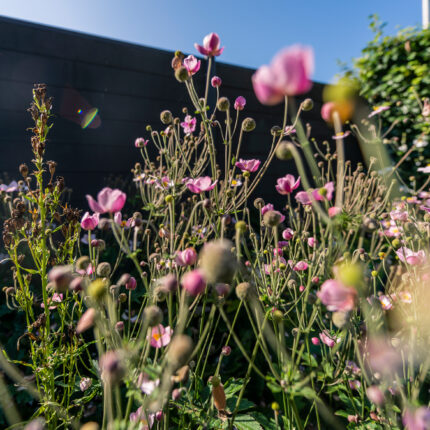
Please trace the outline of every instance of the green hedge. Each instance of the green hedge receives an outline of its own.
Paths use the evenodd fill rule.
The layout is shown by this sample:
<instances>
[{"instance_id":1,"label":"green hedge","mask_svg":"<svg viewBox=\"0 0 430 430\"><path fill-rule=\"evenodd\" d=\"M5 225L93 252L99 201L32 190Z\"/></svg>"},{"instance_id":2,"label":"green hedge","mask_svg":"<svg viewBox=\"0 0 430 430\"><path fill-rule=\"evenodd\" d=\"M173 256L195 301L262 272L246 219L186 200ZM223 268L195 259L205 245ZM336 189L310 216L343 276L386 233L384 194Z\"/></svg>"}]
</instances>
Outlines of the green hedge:
<instances>
[{"instance_id":1,"label":"green hedge","mask_svg":"<svg viewBox=\"0 0 430 430\"><path fill-rule=\"evenodd\" d=\"M377 16L373 16L370 26L375 34L374 39L363 49L361 57L354 60L353 70L347 71L347 75L354 77L358 80L361 94L372 106L389 105L390 109L381 114L383 127L387 129L396 119L398 123L390 135L395 138L387 142L395 162L402 157L409 148L415 144L417 148L402 167L402 177L407 180L410 175L416 173L416 169L425 165L430 162L430 141L429 137L430 119L423 117L422 112L423 99L430 98L430 30L424 30L416 28L409 28L401 30L396 36L384 36L383 30L385 25L380 23Z\"/></svg>"}]
</instances>

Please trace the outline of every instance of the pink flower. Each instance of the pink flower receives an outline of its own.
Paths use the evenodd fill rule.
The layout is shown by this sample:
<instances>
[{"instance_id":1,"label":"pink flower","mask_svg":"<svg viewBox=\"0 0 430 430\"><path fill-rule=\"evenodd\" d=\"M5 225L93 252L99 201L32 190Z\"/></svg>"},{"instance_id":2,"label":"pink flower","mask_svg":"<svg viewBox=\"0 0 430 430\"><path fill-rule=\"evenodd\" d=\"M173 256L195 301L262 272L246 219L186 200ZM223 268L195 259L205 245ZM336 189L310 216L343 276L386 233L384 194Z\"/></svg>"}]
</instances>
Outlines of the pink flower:
<instances>
[{"instance_id":1,"label":"pink flower","mask_svg":"<svg viewBox=\"0 0 430 430\"><path fill-rule=\"evenodd\" d=\"M338 207L334 206L332 208L331 206L328 210L329 217L334 217L341 213L342 211L342 209Z\"/></svg>"},{"instance_id":2,"label":"pink flower","mask_svg":"<svg viewBox=\"0 0 430 430\"><path fill-rule=\"evenodd\" d=\"M387 338L381 336L369 338L365 346L365 351L368 357L369 363L373 371L381 373L388 376L394 372L401 366L402 360L400 352L396 351L393 347L391 343Z\"/></svg>"},{"instance_id":3,"label":"pink flower","mask_svg":"<svg viewBox=\"0 0 430 430\"><path fill-rule=\"evenodd\" d=\"M217 76L213 76L211 80L211 83L212 87L217 88L219 88L220 87L222 83L222 79L221 78Z\"/></svg>"},{"instance_id":4,"label":"pink flower","mask_svg":"<svg viewBox=\"0 0 430 430\"><path fill-rule=\"evenodd\" d=\"M317 292L317 296L326 307L330 311L339 311L346 312L350 311L354 309L357 298L357 291L352 287L346 287L341 283L337 280L329 279L322 284L320 291Z\"/></svg>"},{"instance_id":5,"label":"pink flower","mask_svg":"<svg viewBox=\"0 0 430 430\"><path fill-rule=\"evenodd\" d=\"M184 120L185 121L180 123L182 124L180 124L186 134L190 134L194 132L196 128L196 122L197 122L196 118L192 117L190 116L192 115L187 115Z\"/></svg>"},{"instance_id":6,"label":"pink flower","mask_svg":"<svg viewBox=\"0 0 430 430\"><path fill-rule=\"evenodd\" d=\"M384 395L381 389L377 386L369 386L366 391L367 396L370 401L376 405L379 406L383 404L385 400Z\"/></svg>"},{"instance_id":7,"label":"pink flower","mask_svg":"<svg viewBox=\"0 0 430 430\"><path fill-rule=\"evenodd\" d=\"M430 173L430 165L425 166L427 167L421 167L416 170L424 173Z\"/></svg>"},{"instance_id":8,"label":"pink flower","mask_svg":"<svg viewBox=\"0 0 430 430\"><path fill-rule=\"evenodd\" d=\"M347 132L340 132L333 136L332 135L332 139L337 140L343 139L349 136L352 133L349 131L345 131Z\"/></svg>"},{"instance_id":9,"label":"pink flower","mask_svg":"<svg viewBox=\"0 0 430 430\"><path fill-rule=\"evenodd\" d=\"M257 171L261 163L261 161L256 159L252 159L248 160L238 159L240 160L235 163L236 168L237 167L243 172L247 171L252 173Z\"/></svg>"},{"instance_id":10,"label":"pink flower","mask_svg":"<svg viewBox=\"0 0 430 430\"><path fill-rule=\"evenodd\" d=\"M141 426L140 426L139 430L147 430L151 429L154 423L155 414L153 413L148 413L144 411L142 406L136 410L136 412L130 414L130 421L134 423L140 423Z\"/></svg>"},{"instance_id":11,"label":"pink flower","mask_svg":"<svg viewBox=\"0 0 430 430\"><path fill-rule=\"evenodd\" d=\"M390 212L390 216L392 220L397 221L403 221L403 222L408 220L408 211L394 210Z\"/></svg>"},{"instance_id":12,"label":"pink flower","mask_svg":"<svg viewBox=\"0 0 430 430\"><path fill-rule=\"evenodd\" d=\"M183 62L184 66L187 70L190 76L193 75L199 71L202 62L195 57L196 56L190 55L184 59Z\"/></svg>"},{"instance_id":13,"label":"pink flower","mask_svg":"<svg viewBox=\"0 0 430 430\"><path fill-rule=\"evenodd\" d=\"M332 199L334 190L334 182L329 182L322 187L322 188L311 191L302 191L297 193L295 197L297 201L303 205L308 205L312 203L312 199L319 201L321 201L325 199L330 200Z\"/></svg>"},{"instance_id":14,"label":"pink flower","mask_svg":"<svg viewBox=\"0 0 430 430\"><path fill-rule=\"evenodd\" d=\"M105 212L113 213L121 211L125 204L126 200L126 194L118 189L113 189L106 187L100 191L97 196L97 201L94 200L92 196L86 195L87 200L89 205L93 212L100 213L107 213Z\"/></svg>"},{"instance_id":15,"label":"pink flower","mask_svg":"<svg viewBox=\"0 0 430 430\"><path fill-rule=\"evenodd\" d=\"M149 140L145 140L144 138L140 137L135 139L135 147L137 148L141 148L145 146L149 143Z\"/></svg>"},{"instance_id":16,"label":"pink flower","mask_svg":"<svg viewBox=\"0 0 430 430\"><path fill-rule=\"evenodd\" d=\"M47 299L49 310L53 310L57 308L57 305L51 305L51 303L61 303L63 299L63 294L54 293L52 297ZM41 308L45 308L45 304L43 303L41 303Z\"/></svg>"},{"instance_id":17,"label":"pink flower","mask_svg":"<svg viewBox=\"0 0 430 430\"><path fill-rule=\"evenodd\" d=\"M205 176L207 177L202 177L195 179L189 179L186 185L189 190L194 193L201 193L203 192L212 190L215 186L217 182L217 180L216 179L213 183L209 176Z\"/></svg>"},{"instance_id":18,"label":"pink flower","mask_svg":"<svg viewBox=\"0 0 430 430\"><path fill-rule=\"evenodd\" d=\"M373 107L373 111L368 115L368 118L370 118L383 112L389 109L389 106L375 106L377 107Z\"/></svg>"},{"instance_id":19,"label":"pink flower","mask_svg":"<svg viewBox=\"0 0 430 430\"><path fill-rule=\"evenodd\" d=\"M319 338L315 337L312 337L311 340L312 344L315 345L319 345L320 343L320 342Z\"/></svg>"},{"instance_id":20,"label":"pink flower","mask_svg":"<svg viewBox=\"0 0 430 430\"><path fill-rule=\"evenodd\" d=\"M125 288L128 290L135 290L137 286L137 282L135 278L134 277L130 277L126 282L125 284Z\"/></svg>"},{"instance_id":21,"label":"pink flower","mask_svg":"<svg viewBox=\"0 0 430 430\"><path fill-rule=\"evenodd\" d=\"M430 430L430 409L423 406L419 408L414 410L406 409L403 415L403 423L405 426L406 430Z\"/></svg>"},{"instance_id":22,"label":"pink flower","mask_svg":"<svg viewBox=\"0 0 430 430\"><path fill-rule=\"evenodd\" d=\"M196 296L203 293L206 287L206 283L201 271L198 269L185 273L182 278L181 283L184 289L192 296Z\"/></svg>"},{"instance_id":23,"label":"pink flower","mask_svg":"<svg viewBox=\"0 0 430 430\"><path fill-rule=\"evenodd\" d=\"M296 271L303 271L307 270L308 266L308 264L304 261L300 261L294 266L293 270Z\"/></svg>"},{"instance_id":24,"label":"pink flower","mask_svg":"<svg viewBox=\"0 0 430 430\"><path fill-rule=\"evenodd\" d=\"M195 250L195 249L190 247L182 251L178 251L176 255L175 260L176 264L182 267L185 266L189 266L194 264L197 260L197 254Z\"/></svg>"},{"instance_id":25,"label":"pink flower","mask_svg":"<svg viewBox=\"0 0 430 430\"><path fill-rule=\"evenodd\" d=\"M240 97L237 97L234 103L234 108L237 110L243 110L246 104L246 99L242 96L238 96Z\"/></svg>"},{"instance_id":26,"label":"pink flower","mask_svg":"<svg viewBox=\"0 0 430 430\"><path fill-rule=\"evenodd\" d=\"M319 334L319 336L322 342L328 346L330 348L335 347L333 346L337 343L336 342L331 335L327 332L329 331L325 330Z\"/></svg>"},{"instance_id":27,"label":"pink flower","mask_svg":"<svg viewBox=\"0 0 430 430\"><path fill-rule=\"evenodd\" d=\"M308 246L312 248L316 245L316 239L313 237L309 237L307 240Z\"/></svg>"},{"instance_id":28,"label":"pink flower","mask_svg":"<svg viewBox=\"0 0 430 430\"><path fill-rule=\"evenodd\" d=\"M411 265L419 265L424 263L425 259L425 252L422 250L415 252L410 249L406 247L400 247L396 252L397 256L398 256L400 261L407 263Z\"/></svg>"},{"instance_id":29,"label":"pink flower","mask_svg":"<svg viewBox=\"0 0 430 430\"><path fill-rule=\"evenodd\" d=\"M385 310L389 310L391 309L393 305L391 300L388 296L384 295L382 295L378 297L379 300L384 311Z\"/></svg>"},{"instance_id":30,"label":"pink flower","mask_svg":"<svg viewBox=\"0 0 430 430\"><path fill-rule=\"evenodd\" d=\"M290 228L286 228L282 233L282 237L287 241L292 239L294 235L294 231Z\"/></svg>"},{"instance_id":31,"label":"pink flower","mask_svg":"<svg viewBox=\"0 0 430 430\"><path fill-rule=\"evenodd\" d=\"M330 123L332 122L332 118L333 112L335 108L335 104L332 102L328 102L324 103L321 109L321 116L325 121Z\"/></svg>"},{"instance_id":32,"label":"pink flower","mask_svg":"<svg viewBox=\"0 0 430 430\"><path fill-rule=\"evenodd\" d=\"M96 312L94 308L88 308L82 315L77 324L76 329L76 333L79 334L87 330L93 326L96 314Z\"/></svg>"},{"instance_id":33,"label":"pink flower","mask_svg":"<svg viewBox=\"0 0 430 430\"><path fill-rule=\"evenodd\" d=\"M295 196L296 201L302 204L303 205L308 205L312 204L311 196L310 192L303 191L299 191Z\"/></svg>"},{"instance_id":34,"label":"pink flower","mask_svg":"<svg viewBox=\"0 0 430 430\"><path fill-rule=\"evenodd\" d=\"M221 55L225 47L220 48L220 39L217 33L211 33L204 37L203 42L203 46L196 44L194 45L200 54L210 57L217 56Z\"/></svg>"},{"instance_id":35,"label":"pink flower","mask_svg":"<svg viewBox=\"0 0 430 430\"><path fill-rule=\"evenodd\" d=\"M349 383L349 387L354 390L358 390L361 386L361 385L360 381L356 380L350 380Z\"/></svg>"},{"instance_id":36,"label":"pink flower","mask_svg":"<svg viewBox=\"0 0 430 430\"><path fill-rule=\"evenodd\" d=\"M89 214L89 212L86 212L81 220L81 225L82 229L87 230L93 230L97 227L99 220L99 213L96 213L92 215Z\"/></svg>"},{"instance_id":37,"label":"pink flower","mask_svg":"<svg viewBox=\"0 0 430 430\"><path fill-rule=\"evenodd\" d=\"M148 375L146 374L140 374L138 380L138 386L139 384L142 391L142 392L148 395L152 394L156 387L158 387L160 383L160 379L153 380L149 379Z\"/></svg>"},{"instance_id":38,"label":"pink flower","mask_svg":"<svg viewBox=\"0 0 430 430\"><path fill-rule=\"evenodd\" d=\"M276 190L282 195L286 195L291 193L293 191L299 187L300 183L300 177L298 177L296 181L293 175L289 174L288 173L285 177L279 178L277 180Z\"/></svg>"},{"instance_id":39,"label":"pink flower","mask_svg":"<svg viewBox=\"0 0 430 430\"><path fill-rule=\"evenodd\" d=\"M147 339L150 341L150 345L155 348L159 348L167 346L170 342L173 332L173 328L172 330L169 326L165 327L163 325L159 324L158 326L152 328L151 332L150 339Z\"/></svg>"},{"instance_id":40,"label":"pink flower","mask_svg":"<svg viewBox=\"0 0 430 430\"><path fill-rule=\"evenodd\" d=\"M266 204L268 205L263 206L261 210L261 214L263 215L267 212L273 210L274 210L274 205L270 203Z\"/></svg>"},{"instance_id":41,"label":"pink flower","mask_svg":"<svg viewBox=\"0 0 430 430\"><path fill-rule=\"evenodd\" d=\"M273 105L283 102L284 96L293 96L305 93L311 88L312 84L310 80L310 75L313 70L313 52L311 48L298 45L294 45L279 52L273 59L270 66L264 65L259 68L253 75L252 80L254 91L257 97L262 104Z\"/></svg>"}]
</instances>

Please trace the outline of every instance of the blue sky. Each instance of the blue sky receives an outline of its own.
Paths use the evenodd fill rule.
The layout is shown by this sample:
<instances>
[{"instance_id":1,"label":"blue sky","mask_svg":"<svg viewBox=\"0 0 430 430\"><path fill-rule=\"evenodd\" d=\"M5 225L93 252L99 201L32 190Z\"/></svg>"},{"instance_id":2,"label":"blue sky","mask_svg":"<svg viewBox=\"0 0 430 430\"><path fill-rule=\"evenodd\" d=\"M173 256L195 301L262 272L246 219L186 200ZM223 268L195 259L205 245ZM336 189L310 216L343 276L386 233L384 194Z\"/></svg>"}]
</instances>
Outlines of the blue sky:
<instances>
[{"instance_id":1,"label":"blue sky","mask_svg":"<svg viewBox=\"0 0 430 430\"><path fill-rule=\"evenodd\" d=\"M421 0L225 0L210 1L204 0L71 0L1 0L0 5L0 15L16 18L169 50L181 50L188 53L194 53L193 43L202 41L203 36L212 31L219 33L225 49L220 61L255 68L270 61L273 55L284 46L296 43L308 44L314 47L316 60L315 81L329 82L339 70L337 59L346 62L359 55L360 51L371 38L372 34L368 27L370 14L377 13L387 25L387 34L394 34L399 27L421 25Z\"/></svg>"}]
</instances>

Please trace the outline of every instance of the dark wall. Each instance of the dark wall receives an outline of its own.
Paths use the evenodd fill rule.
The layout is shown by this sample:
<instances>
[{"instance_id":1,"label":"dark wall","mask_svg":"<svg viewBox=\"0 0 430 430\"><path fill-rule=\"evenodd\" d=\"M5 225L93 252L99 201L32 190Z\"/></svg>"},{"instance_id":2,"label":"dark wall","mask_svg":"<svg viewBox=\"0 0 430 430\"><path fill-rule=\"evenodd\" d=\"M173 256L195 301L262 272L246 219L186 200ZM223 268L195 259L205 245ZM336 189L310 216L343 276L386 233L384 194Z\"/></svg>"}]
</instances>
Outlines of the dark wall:
<instances>
[{"instance_id":1,"label":"dark wall","mask_svg":"<svg viewBox=\"0 0 430 430\"><path fill-rule=\"evenodd\" d=\"M130 170L140 156L133 146L134 138L149 134L144 130L147 124L160 129L159 112L168 108L176 115L180 115L182 107L188 104L186 89L174 79L170 63L174 53L0 17L0 172L7 172L11 178L19 179L18 166L23 161L30 163L31 153L28 128L31 124L30 116L26 111L31 100L32 84L42 82L47 84L49 95L54 97L55 124L50 135L46 154L47 158L58 162L58 173L65 177L67 185L73 189L73 202L87 209L83 200L85 193L96 194L109 175L130 175ZM245 136L242 156L264 159L271 145L270 127L282 122L282 107L269 108L261 105L254 96L251 85L251 69L216 63L216 73L223 78L222 93L232 100L241 94L248 100L245 115L255 117L258 129ZM315 102L314 110L304 115L304 120L311 123L316 140L327 138L331 133L320 118L322 84L315 84L309 95ZM293 163L275 160L258 192L268 201L278 198L274 190L276 178L295 171ZM84 115L93 108L98 108L98 117L84 130L80 124Z\"/></svg>"}]
</instances>

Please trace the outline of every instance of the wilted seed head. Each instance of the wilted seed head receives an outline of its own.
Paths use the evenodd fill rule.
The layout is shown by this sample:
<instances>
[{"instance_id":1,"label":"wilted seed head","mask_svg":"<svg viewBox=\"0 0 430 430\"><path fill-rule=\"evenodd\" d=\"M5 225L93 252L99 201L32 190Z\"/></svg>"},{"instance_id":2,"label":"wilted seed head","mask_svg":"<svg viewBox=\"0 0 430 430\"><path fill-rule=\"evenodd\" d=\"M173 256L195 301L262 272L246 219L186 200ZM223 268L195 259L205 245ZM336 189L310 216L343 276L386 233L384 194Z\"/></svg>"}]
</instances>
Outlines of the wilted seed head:
<instances>
[{"instance_id":1,"label":"wilted seed head","mask_svg":"<svg viewBox=\"0 0 430 430\"><path fill-rule=\"evenodd\" d=\"M236 286L235 293L236 291L236 296L241 300L246 301L253 295L254 291L254 289L250 283L246 282L242 282Z\"/></svg>"},{"instance_id":2,"label":"wilted seed head","mask_svg":"<svg viewBox=\"0 0 430 430\"><path fill-rule=\"evenodd\" d=\"M100 359L99 365L100 367L102 380L106 383L113 385L120 383L125 374L125 369L123 365L123 360L122 353L119 351L110 350L105 353Z\"/></svg>"},{"instance_id":3,"label":"wilted seed head","mask_svg":"<svg viewBox=\"0 0 430 430\"><path fill-rule=\"evenodd\" d=\"M183 66L179 66L175 71L175 77L180 83L187 81L189 78L188 70Z\"/></svg>"},{"instance_id":4,"label":"wilted seed head","mask_svg":"<svg viewBox=\"0 0 430 430\"><path fill-rule=\"evenodd\" d=\"M111 273L111 267L110 263L106 262L101 262L97 267L97 271L96 269L97 276L102 277L109 277L109 276Z\"/></svg>"},{"instance_id":5,"label":"wilted seed head","mask_svg":"<svg viewBox=\"0 0 430 430\"><path fill-rule=\"evenodd\" d=\"M256 123L254 119L249 117L247 118L245 118L242 123L242 130L246 132L250 132L254 130L256 127Z\"/></svg>"},{"instance_id":6,"label":"wilted seed head","mask_svg":"<svg viewBox=\"0 0 430 430\"><path fill-rule=\"evenodd\" d=\"M279 212L271 210L271 211L266 212L263 217L264 224L270 227L275 227L280 224L281 220L281 215Z\"/></svg>"},{"instance_id":7,"label":"wilted seed head","mask_svg":"<svg viewBox=\"0 0 430 430\"><path fill-rule=\"evenodd\" d=\"M161 310L158 306L154 305L145 308L144 313L144 318L145 322L147 322L150 327L155 327L162 323L163 318L163 314Z\"/></svg>"},{"instance_id":8,"label":"wilted seed head","mask_svg":"<svg viewBox=\"0 0 430 430\"><path fill-rule=\"evenodd\" d=\"M302 102L302 110L305 111L309 111L313 109L314 105L314 103L312 99L308 98Z\"/></svg>"},{"instance_id":9,"label":"wilted seed head","mask_svg":"<svg viewBox=\"0 0 430 430\"><path fill-rule=\"evenodd\" d=\"M22 178L26 178L28 175L29 170L27 165L24 163L19 166L19 170L21 174L24 177Z\"/></svg>"},{"instance_id":10,"label":"wilted seed head","mask_svg":"<svg viewBox=\"0 0 430 430\"><path fill-rule=\"evenodd\" d=\"M88 288L87 292L89 296L93 299L98 301L102 300L105 295L107 291L107 286L105 281L101 279L97 279L91 283Z\"/></svg>"},{"instance_id":11,"label":"wilted seed head","mask_svg":"<svg viewBox=\"0 0 430 430\"><path fill-rule=\"evenodd\" d=\"M167 295L167 291L165 290L163 286L159 286L153 289L153 297L156 302L161 302L165 300L166 300Z\"/></svg>"},{"instance_id":12,"label":"wilted seed head","mask_svg":"<svg viewBox=\"0 0 430 430\"><path fill-rule=\"evenodd\" d=\"M193 343L190 337L186 335L175 335L170 344L167 354L167 359L171 367L175 369L178 369L186 365L189 358L193 349Z\"/></svg>"},{"instance_id":13,"label":"wilted seed head","mask_svg":"<svg viewBox=\"0 0 430 430\"><path fill-rule=\"evenodd\" d=\"M76 262L76 269L79 270L83 270L85 271L88 267L90 263L90 258L87 256L82 256L78 258Z\"/></svg>"},{"instance_id":14,"label":"wilted seed head","mask_svg":"<svg viewBox=\"0 0 430 430\"><path fill-rule=\"evenodd\" d=\"M261 209L265 204L264 200L260 197L255 199L253 204L256 209Z\"/></svg>"},{"instance_id":15,"label":"wilted seed head","mask_svg":"<svg viewBox=\"0 0 430 430\"><path fill-rule=\"evenodd\" d=\"M231 252L232 246L232 242L222 239L209 242L203 248L200 253L200 267L207 282L211 284L220 283L225 283L229 284L236 270L236 260Z\"/></svg>"},{"instance_id":16,"label":"wilted seed head","mask_svg":"<svg viewBox=\"0 0 430 430\"><path fill-rule=\"evenodd\" d=\"M173 119L172 113L168 110L165 110L161 112L160 117L161 122L166 125L171 123Z\"/></svg>"},{"instance_id":17,"label":"wilted seed head","mask_svg":"<svg viewBox=\"0 0 430 430\"><path fill-rule=\"evenodd\" d=\"M333 312L332 317L333 324L340 329L342 328L348 323L349 319L349 313L347 312L342 312L338 311L340 312Z\"/></svg>"},{"instance_id":18,"label":"wilted seed head","mask_svg":"<svg viewBox=\"0 0 430 430\"><path fill-rule=\"evenodd\" d=\"M290 149L287 141L281 141L277 147L275 153L277 158L281 160L288 160L292 159L293 156Z\"/></svg>"},{"instance_id":19,"label":"wilted seed head","mask_svg":"<svg viewBox=\"0 0 430 430\"><path fill-rule=\"evenodd\" d=\"M247 225L245 221L238 221L235 225L235 230L240 233L242 234L246 232L247 228Z\"/></svg>"}]
</instances>

